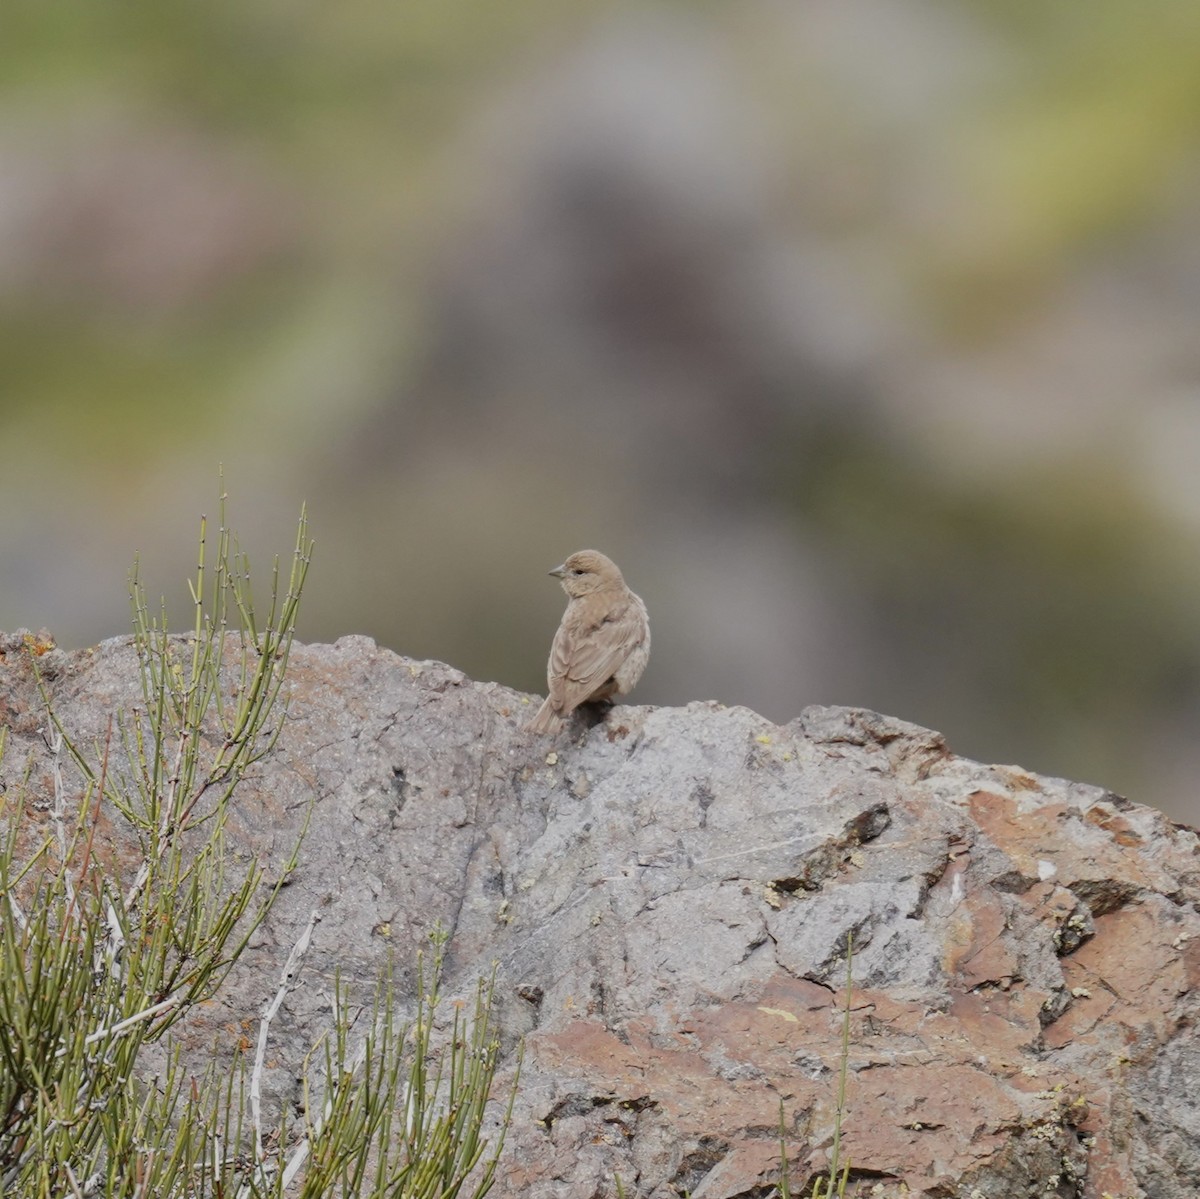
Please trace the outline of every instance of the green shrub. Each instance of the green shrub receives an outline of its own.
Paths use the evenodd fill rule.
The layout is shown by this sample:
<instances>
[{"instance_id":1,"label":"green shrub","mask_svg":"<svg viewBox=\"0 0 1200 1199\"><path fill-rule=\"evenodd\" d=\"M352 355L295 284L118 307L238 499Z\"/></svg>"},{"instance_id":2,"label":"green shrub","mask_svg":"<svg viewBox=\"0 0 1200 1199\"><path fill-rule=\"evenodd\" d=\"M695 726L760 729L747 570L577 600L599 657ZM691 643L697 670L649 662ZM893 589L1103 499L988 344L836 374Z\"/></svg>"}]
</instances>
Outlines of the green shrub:
<instances>
[{"instance_id":1,"label":"green shrub","mask_svg":"<svg viewBox=\"0 0 1200 1199\"><path fill-rule=\"evenodd\" d=\"M152 615L135 565L130 588L142 703L112 720L101 745L77 745L55 715L45 686L52 795L38 791L27 768L23 782L0 797L0 1193L17 1199L185 1197L457 1196L464 1187L477 1199L490 1188L508 1116L488 1157L481 1129L499 1052L491 1021L491 984L481 983L469 1017L456 1008L446 1044L435 1038L444 936L435 936L432 962L421 962L414 1018L399 1025L390 966L378 985L369 1026L358 1045L351 1042L351 999L339 980L333 1027L301 1065L307 1115L289 1127L284 1116L265 1124L260 1087L270 1022L299 969L317 913L293 949L274 997L262 1012L255 1063L230 1069L214 1060L201 1079L187 1069L171 1031L195 1004L214 997L296 864L299 846L266 877L260 863L238 868L224 841L231 801L248 768L272 750L287 715L282 690L311 549L302 512L286 587L276 560L267 612L255 611L247 562L225 524L223 503L214 563L206 563L206 522L202 522L191 632L169 637L164 613ZM95 837L102 804L137 846L133 861L117 866ZM146 1050L161 1043L158 1074L151 1078ZM31 643L28 659L35 672L41 646Z\"/></svg>"}]
</instances>

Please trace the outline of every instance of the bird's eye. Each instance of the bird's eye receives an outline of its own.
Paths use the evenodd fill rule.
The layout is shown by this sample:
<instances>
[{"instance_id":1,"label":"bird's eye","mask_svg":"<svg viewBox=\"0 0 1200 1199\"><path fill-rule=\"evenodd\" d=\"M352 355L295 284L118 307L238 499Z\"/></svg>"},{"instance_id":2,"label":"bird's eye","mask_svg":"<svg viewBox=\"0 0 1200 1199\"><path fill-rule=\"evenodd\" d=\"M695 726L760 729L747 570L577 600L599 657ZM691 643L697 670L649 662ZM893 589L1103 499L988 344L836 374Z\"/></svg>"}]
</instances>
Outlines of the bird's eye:
<instances>
[{"instance_id":1,"label":"bird's eye","mask_svg":"<svg viewBox=\"0 0 1200 1199\"><path fill-rule=\"evenodd\" d=\"M585 572L580 568L573 568L571 573L576 576L582 575Z\"/></svg>"}]
</instances>

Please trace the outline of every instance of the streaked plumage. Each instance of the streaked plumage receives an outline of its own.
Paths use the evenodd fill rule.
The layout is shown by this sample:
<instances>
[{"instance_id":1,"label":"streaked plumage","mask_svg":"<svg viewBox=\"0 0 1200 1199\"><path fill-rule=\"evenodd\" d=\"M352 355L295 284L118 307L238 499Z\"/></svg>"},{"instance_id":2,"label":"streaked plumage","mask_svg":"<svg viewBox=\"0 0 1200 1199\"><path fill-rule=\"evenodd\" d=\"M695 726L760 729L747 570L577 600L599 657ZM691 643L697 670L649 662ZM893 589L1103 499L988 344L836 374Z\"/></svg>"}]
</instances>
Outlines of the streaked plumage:
<instances>
[{"instance_id":1,"label":"streaked plumage","mask_svg":"<svg viewBox=\"0 0 1200 1199\"><path fill-rule=\"evenodd\" d=\"M647 612L642 600L628 588L618 567L604 555L591 549L572 554L563 564L548 573L559 578L570 600L552 644L548 667L548 697L528 727L535 733L556 733L581 703L605 700L628 693L641 677L649 656L650 636Z\"/></svg>"}]
</instances>

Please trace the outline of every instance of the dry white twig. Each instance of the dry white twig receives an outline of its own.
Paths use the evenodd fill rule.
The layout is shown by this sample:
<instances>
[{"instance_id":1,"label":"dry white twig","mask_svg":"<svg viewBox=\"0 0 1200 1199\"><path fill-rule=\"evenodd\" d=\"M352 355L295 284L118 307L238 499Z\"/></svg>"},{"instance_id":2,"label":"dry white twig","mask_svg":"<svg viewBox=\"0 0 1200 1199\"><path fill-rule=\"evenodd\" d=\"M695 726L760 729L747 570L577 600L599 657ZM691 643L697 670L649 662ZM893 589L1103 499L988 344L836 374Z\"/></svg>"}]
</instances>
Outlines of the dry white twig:
<instances>
[{"instance_id":1,"label":"dry white twig","mask_svg":"<svg viewBox=\"0 0 1200 1199\"><path fill-rule=\"evenodd\" d=\"M122 975L122 962L126 941L117 912L107 893L104 898L104 920L106 931L104 950L109 968L118 981Z\"/></svg>"},{"instance_id":2,"label":"dry white twig","mask_svg":"<svg viewBox=\"0 0 1200 1199\"><path fill-rule=\"evenodd\" d=\"M54 788L54 802L51 814L59 847L59 855L67 900L67 911L78 919L79 915L75 900L75 894L67 863L68 847L65 816L66 807L65 788L63 782L60 762L63 739L61 731L52 725L49 734L49 741L52 758L51 768Z\"/></svg>"},{"instance_id":3,"label":"dry white twig","mask_svg":"<svg viewBox=\"0 0 1200 1199\"><path fill-rule=\"evenodd\" d=\"M78 1181L70 1163L64 1163L64 1168L70 1188L76 1199L84 1199L83 1193L80 1188Z\"/></svg>"},{"instance_id":4,"label":"dry white twig","mask_svg":"<svg viewBox=\"0 0 1200 1199\"><path fill-rule=\"evenodd\" d=\"M174 993L162 1001L138 1012L113 1025L96 1030L84 1038L84 1045L89 1046L108 1037L121 1035L140 1022L152 1019L180 1005L186 997L186 989ZM67 1046L62 1046L56 1051L56 1056L63 1056L67 1051Z\"/></svg>"},{"instance_id":5,"label":"dry white twig","mask_svg":"<svg viewBox=\"0 0 1200 1199\"><path fill-rule=\"evenodd\" d=\"M281 973L280 983L275 995L264 1010L261 1019L250 1090L251 1119L255 1141L255 1157L261 1170L263 1155L261 1109L261 1087L270 1023L278 1011L288 992L309 944L315 924L321 919L320 908L314 908L303 931L290 952Z\"/></svg>"},{"instance_id":6,"label":"dry white twig","mask_svg":"<svg viewBox=\"0 0 1200 1199\"><path fill-rule=\"evenodd\" d=\"M7 900L14 919L19 928L23 931L27 929L28 925L28 921L23 912L12 891L13 890L9 890L6 895Z\"/></svg>"}]
</instances>

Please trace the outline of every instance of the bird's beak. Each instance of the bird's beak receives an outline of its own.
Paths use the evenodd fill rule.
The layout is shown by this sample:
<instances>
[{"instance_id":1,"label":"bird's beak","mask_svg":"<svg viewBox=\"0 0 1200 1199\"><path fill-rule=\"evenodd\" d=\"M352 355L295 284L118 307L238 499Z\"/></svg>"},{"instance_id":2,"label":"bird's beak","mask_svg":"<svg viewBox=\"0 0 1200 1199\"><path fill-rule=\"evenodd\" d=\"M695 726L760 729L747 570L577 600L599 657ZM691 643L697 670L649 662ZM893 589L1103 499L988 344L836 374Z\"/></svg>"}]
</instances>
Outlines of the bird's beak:
<instances>
[{"instance_id":1,"label":"bird's beak","mask_svg":"<svg viewBox=\"0 0 1200 1199\"><path fill-rule=\"evenodd\" d=\"M561 579L565 576L566 572L565 564L557 566L548 572L548 575Z\"/></svg>"}]
</instances>

